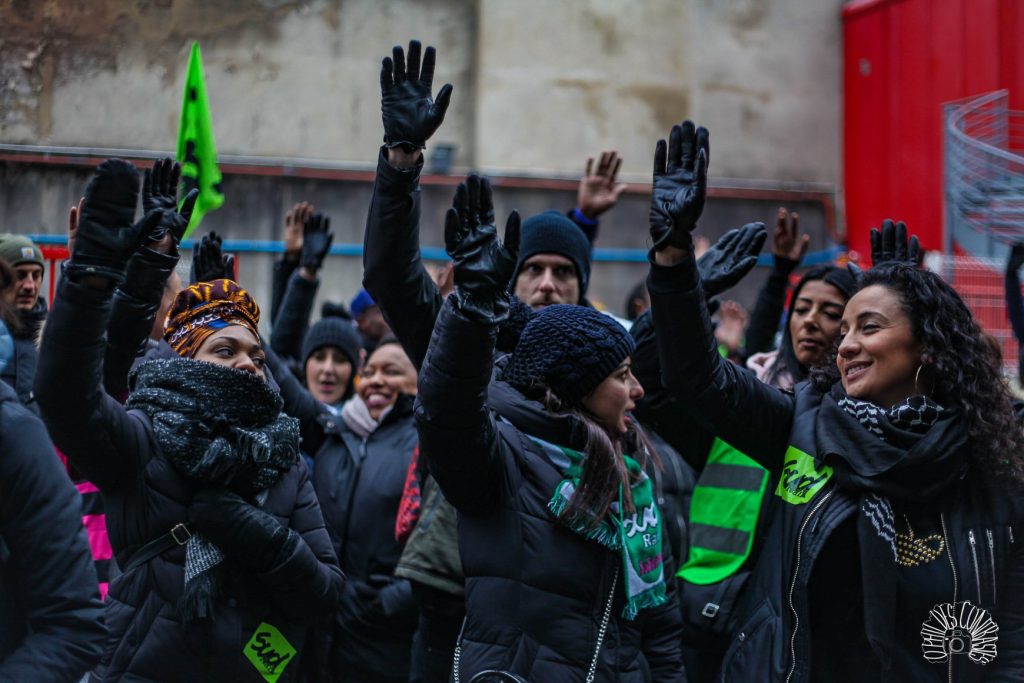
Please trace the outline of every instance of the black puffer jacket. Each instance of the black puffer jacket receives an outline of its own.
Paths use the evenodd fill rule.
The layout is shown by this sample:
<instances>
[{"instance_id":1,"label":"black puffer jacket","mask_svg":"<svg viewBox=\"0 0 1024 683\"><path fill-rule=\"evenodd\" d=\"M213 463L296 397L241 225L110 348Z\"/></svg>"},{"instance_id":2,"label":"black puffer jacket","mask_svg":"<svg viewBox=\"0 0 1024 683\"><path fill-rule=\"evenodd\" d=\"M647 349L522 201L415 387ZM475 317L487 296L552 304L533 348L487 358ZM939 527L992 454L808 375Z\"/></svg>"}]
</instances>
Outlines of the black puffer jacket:
<instances>
[{"instance_id":1,"label":"black puffer jacket","mask_svg":"<svg viewBox=\"0 0 1024 683\"><path fill-rule=\"evenodd\" d=\"M40 420L23 409L12 389L0 383L0 681L13 683L24 681L59 681L76 682L99 661L106 635L95 572L81 519L79 495L63 470Z\"/></svg>"},{"instance_id":2,"label":"black puffer jacket","mask_svg":"<svg viewBox=\"0 0 1024 683\"><path fill-rule=\"evenodd\" d=\"M802 681L815 680L886 681L1019 681L1024 668L1024 533L1021 511L1022 495L973 465L931 504L895 501L912 516L919 512L933 514L936 531L933 549L941 541L941 562L931 563L931 575L920 583L903 579L904 587L891 602L872 601L873 587L900 571L892 558L876 564L877 576L862 576L856 531L857 518L865 504L865 491L838 485L832 467L819 467L823 460L898 448L881 441L835 404L842 394L840 385L825 395L806 383L797 384L795 395L770 387L719 357L699 281L691 262L672 267L651 266L649 284L665 385L720 437L761 463L772 475L769 489L777 498L759 558L738 609L740 625L725 656L721 681ZM968 601L989 611L998 626L998 656L984 667L964 655L952 655L945 663L931 664L922 655L921 627L928 619L933 597L953 603ZM949 418L933 426L913 448L938 454L969 447L959 425ZM852 651L861 657L851 666L815 657L815 644L829 643L848 660ZM822 604L852 607L856 617L848 618L821 609ZM894 614L896 604L920 606L917 614ZM876 637L889 628L888 637Z\"/></svg>"},{"instance_id":3,"label":"black puffer jacket","mask_svg":"<svg viewBox=\"0 0 1024 683\"><path fill-rule=\"evenodd\" d=\"M601 618L621 556L579 536L557 522L546 506L563 475L525 435L529 434L552 442L579 446L580 426L573 420L548 415L542 408L502 382L493 383L489 402L509 423L498 424L486 404L497 330L465 320L448 302L442 307L422 370L416 414L421 450L446 497L459 509L459 540L466 580L466 619L461 642L460 678L465 681L485 669L508 669L534 682L582 681L593 655ZM614 586L612 614L600 655L597 681L684 681L679 635L680 617L674 591L669 581L669 603L640 613L634 622L620 618L625 596L620 584ZM668 558L665 575L671 576L673 562Z\"/></svg>"},{"instance_id":4,"label":"black puffer jacket","mask_svg":"<svg viewBox=\"0 0 1024 683\"><path fill-rule=\"evenodd\" d=\"M245 649L263 623L276 627L296 652L292 661L301 658L308 625L334 611L343 581L305 465L299 460L270 490L263 508L302 537L291 557L266 575L253 575L232 565L226 594L218 601L213 619L181 625L175 605L183 590L184 546L178 546L122 574L111 584L105 614L110 633L103 659L93 677L99 680L162 681L221 680L263 682L264 678L246 656ZM187 521L187 507L199 485L180 476L163 456L148 419L139 411L128 412L102 389L102 360L111 293L88 289L64 277L60 283L43 341L37 378L38 399L51 435L72 464L104 493L109 536L120 566L128 568L132 554L145 544L168 533L176 524ZM278 681L295 681L299 664L286 665Z\"/></svg>"},{"instance_id":5,"label":"black puffer jacket","mask_svg":"<svg viewBox=\"0 0 1024 683\"><path fill-rule=\"evenodd\" d=\"M377 429L364 439L348 427L340 416L325 419L326 441L315 457L314 486L342 569L350 583L343 595L334 652L337 678L348 674L351 680L404 681L408 679L409 656L415 621L415 608L409 582L393 575L403 547L395 540L395 522L407 472L418 439L412 415L412 396L402 396Z\"/></svg>"}]
</instances>

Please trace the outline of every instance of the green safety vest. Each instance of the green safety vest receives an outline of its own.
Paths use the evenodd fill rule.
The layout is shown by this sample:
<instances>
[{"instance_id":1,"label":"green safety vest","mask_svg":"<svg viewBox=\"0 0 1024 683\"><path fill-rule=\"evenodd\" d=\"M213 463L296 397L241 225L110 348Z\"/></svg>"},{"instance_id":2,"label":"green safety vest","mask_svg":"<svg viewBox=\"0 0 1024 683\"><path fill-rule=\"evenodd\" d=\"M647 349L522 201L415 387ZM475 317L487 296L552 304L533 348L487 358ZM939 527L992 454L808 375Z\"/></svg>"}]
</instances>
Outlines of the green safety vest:
<instances>
[{"instance_id":1,"label":"green safety vest","mask_svg":"<svg viewBox=\"0 0 1024 683\"><path fill-rule=\"evenodd\" d=\"M706 464L696 483L690 506L689 558L676 575L691 583L701 585L715 584L731 576L744 564L752 549L759 516L769 479L769 472L747 456L716 437L711 447Z\"/></svg>"}]
</instances>

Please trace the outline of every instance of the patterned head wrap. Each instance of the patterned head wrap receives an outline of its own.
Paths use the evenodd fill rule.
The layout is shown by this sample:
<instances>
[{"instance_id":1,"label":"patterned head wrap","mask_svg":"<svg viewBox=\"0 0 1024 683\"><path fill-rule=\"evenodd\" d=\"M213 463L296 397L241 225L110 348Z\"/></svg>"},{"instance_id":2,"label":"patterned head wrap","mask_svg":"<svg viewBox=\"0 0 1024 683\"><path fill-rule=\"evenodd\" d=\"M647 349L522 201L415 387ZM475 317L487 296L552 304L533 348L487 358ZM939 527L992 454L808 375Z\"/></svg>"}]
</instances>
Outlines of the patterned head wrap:
<instances>
[{"instance_id":1,"label":"patterned head wrap","mask_svg":"<svg viewBox=\"0 0 1024 683\"><path fill-rule=\"evenodd\" d=\"M191 359L205 340L216 331L231 325L238 325L246 328L259 338L258 325L260 314L258 305L249 293L234 281L227 279L196 283L182 290L176 298L168 314L163 337L179 356Z\"/></svg>"}]
</instances>

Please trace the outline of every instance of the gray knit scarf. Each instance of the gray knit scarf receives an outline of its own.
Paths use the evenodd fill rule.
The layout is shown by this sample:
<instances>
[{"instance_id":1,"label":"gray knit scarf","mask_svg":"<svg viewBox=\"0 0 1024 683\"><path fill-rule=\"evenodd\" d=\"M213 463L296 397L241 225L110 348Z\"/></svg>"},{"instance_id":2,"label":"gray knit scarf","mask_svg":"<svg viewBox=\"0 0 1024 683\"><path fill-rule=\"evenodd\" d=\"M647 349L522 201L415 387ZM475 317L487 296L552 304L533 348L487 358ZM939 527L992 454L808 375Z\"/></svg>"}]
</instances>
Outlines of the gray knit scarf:
<instances>
[{"instance_id":1,"label":"gray knit scarf","mask_svg":"<svg viewBox=\"0 0 1024 683\"><path fill-rule=\"evenodd\" d=\"M140 365L130 375L131 394L125 407L143 411L150 419L163 455L181 475L201 484L228 488L262 506L266 501L268 490L297 462L299 451L299 422L281 413L284 401L259 375L206 362L177 358L151 361ZM183 595L178 603L179 612L184 621L211 617L220 582L217 570L225 556L215 545L194 532L186 546Z\"/></svg>"}]
</instances>

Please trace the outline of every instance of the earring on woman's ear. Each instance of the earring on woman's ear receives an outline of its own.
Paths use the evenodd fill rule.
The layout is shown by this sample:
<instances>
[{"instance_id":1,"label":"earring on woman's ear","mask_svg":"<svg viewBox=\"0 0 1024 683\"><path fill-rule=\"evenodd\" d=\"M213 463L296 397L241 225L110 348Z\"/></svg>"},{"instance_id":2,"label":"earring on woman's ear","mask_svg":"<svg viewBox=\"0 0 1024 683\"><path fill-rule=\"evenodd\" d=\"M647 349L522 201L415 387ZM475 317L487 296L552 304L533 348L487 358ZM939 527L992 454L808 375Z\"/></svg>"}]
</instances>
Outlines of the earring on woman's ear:
<instances>
[{"instance_id":1,"label":"earring on woman's ear","mask_svg":"<svg viewBox=\"0 0 1024 683\"><path fill-rule=\"evenodd\" d=\"M927 364L922 362L919 366L915 374L915 395L924 395L921 391L919 385L919 380L920 374L923 368Z\"/></svg>"}]
</instances>

